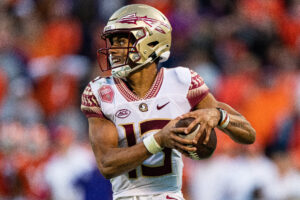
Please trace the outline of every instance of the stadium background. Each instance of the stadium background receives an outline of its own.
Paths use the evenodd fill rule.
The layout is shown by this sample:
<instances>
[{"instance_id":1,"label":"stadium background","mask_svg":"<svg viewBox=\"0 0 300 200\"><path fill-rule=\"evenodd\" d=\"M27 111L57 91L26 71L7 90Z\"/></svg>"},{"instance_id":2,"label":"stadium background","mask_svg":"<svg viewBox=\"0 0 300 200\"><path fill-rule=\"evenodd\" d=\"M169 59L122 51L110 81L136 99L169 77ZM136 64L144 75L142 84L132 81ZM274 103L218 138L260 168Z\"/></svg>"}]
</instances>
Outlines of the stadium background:
<instances>
[{"instance_id":1,"label":"stadium background","mask_svg":"<svg viewBox=\"0 0 300 200\"><path fill-rule=\"evenodd\" d=\"M95 61L96 51L100 44L100 33L109 16L117 9L129 3L147 3L161 10L169 19L173 27L171 59L162 66L169 67L181 65L190 67L201 75L216 97L237 109L250 121L257 132L257 141L252 146L242 146L234 143L222 133L218 132L218 149L210 159L196 162L185 158L184 185L183 190L187 200L200 200L293 199L300 199L300 27L300 1L294 0L129 0L0 0L0 199L9 200L39 200L50 199L61 200L98 199L109 200L111 195L110 183L102 178L98 171L88 142L87 121L80 111L80 99L81 93L88 82L98 75L99 70Z\"/></svg>"}]
</instances>

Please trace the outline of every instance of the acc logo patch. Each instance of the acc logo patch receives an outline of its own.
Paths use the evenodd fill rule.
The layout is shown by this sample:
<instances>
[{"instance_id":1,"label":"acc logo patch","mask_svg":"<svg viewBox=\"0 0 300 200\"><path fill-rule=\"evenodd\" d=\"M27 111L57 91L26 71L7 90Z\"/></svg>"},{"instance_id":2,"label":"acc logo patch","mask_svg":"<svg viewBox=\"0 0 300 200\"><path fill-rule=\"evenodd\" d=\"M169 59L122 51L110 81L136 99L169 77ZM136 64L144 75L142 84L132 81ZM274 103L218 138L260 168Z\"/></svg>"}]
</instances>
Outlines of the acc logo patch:
<instances>
[{"instance_id":1,"label":"acc logo patch","mask_svg":"<svg viewBox=\"0 0 300 200\"><path fill-rule=\"evenodd\" d=\"M117 117L123 119L129 116L131 112L129 110L125 109L120 109L122 110L118 110L115 115Z\"/></svg>"},{"instance_id":2,"label":"acc logo patch","mask_svg":"<svg viewBox=\"0 0 300 200\"><path fill-rule=\"evenodd\" d=\"M100 95L101 99L103 102L112 103L114 97L114 93L111 87L112 86L106 85L102 86L98 91L99 95Z\"/></svg>"}]
</instances>

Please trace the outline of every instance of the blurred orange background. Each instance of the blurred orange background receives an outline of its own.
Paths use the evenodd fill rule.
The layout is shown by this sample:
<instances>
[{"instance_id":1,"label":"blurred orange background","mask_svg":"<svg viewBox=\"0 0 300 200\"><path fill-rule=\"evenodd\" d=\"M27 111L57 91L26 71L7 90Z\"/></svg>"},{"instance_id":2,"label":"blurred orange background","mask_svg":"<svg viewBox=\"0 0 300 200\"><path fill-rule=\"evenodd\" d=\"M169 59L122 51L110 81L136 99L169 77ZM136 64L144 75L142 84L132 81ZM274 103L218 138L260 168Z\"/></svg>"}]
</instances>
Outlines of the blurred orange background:
<instances>
[{"instance_id":1,"label":"blurred orange background","mask_svg":"<svg viewBox=\"0 0 300 200\"><path fill-rule=\"evenodd\" d=\"M100 38L102 29L111 14L120 7L132 3L143 3L151 5L165 13L173 27L171 57L163 66L169 68L177 66L186 66L200 74L218 100L223 101L235 108L249 120L257 132L257 139L254 145L245 146L234 143L223 133L218 131L218 148L211 158L201 161L193 161L185 158L183 189L186 200L209 199L213 200L224 199L300 199L300 0L191 0L187 1L173 0L10 0L0 1L0 199L25 199L32 200L55 199L59 200L86 199L111 199L111 186L109 181L104 179L98 171L88 140L87 120L80 110L81 93L88 82L100 74L96 59L96 52L102 44Z\"/></svg>"}]
</instances>

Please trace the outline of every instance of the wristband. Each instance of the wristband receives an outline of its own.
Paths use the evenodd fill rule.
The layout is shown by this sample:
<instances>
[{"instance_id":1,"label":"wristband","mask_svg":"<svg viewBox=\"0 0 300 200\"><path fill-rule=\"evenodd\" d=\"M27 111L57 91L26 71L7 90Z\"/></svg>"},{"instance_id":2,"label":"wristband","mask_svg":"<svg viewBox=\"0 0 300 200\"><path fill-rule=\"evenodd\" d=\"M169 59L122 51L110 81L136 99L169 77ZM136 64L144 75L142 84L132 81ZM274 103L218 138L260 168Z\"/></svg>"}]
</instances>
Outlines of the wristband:
<instances>
[{"instance_id":1,"label":"wristband","mask_svg":"<svg viewBox=\"0 0 300 200\"><path fill-rule=\"evenodd\" d=\"M220 118L218 122L218 124L219 126L222 121L223 117L223 113L221 108L215 108L219 111L220 115Z\"/></svg>"},{"instance_id":2,"label":"wristband","mask_svg":"<svg viewBox=\"0 0 300 200\"><path fill-rule=\"evenodd\" d=\"M219 110L220 114L220 119L218 123L219 126L224 129L228 126L230 119L229 115L228 115L227 111L224 110L220 108L216 108Z\"/></svg>"},{"instance_id":3,"label":"wristband","mask_svg":"<svg viewBox=\"0 0 300 200\"><path fill-rule=\"evenodd\" d=\"M156 141L154 137L154 135L153 135L146 137L143 141L143 142L146 148L151 154L155 154L162 151L163 149Z\"/></svg>"}]
</instances>

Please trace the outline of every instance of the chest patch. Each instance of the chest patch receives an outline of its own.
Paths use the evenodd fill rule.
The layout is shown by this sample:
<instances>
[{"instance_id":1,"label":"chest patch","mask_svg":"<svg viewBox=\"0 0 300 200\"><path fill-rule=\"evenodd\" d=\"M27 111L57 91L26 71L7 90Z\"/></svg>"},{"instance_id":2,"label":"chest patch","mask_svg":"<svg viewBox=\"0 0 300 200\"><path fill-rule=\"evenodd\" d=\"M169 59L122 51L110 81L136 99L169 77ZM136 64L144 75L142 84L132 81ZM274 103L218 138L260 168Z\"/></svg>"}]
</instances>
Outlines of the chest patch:
<instances>
[{"instance_id":1,"label":"chest patch","mask_svg":"<svg viewBox=\"0 0 300 200\"><path fill-rule=\"evenodd\" d=\"M101 99L103 102L112 103L114 97L114 93L111 87L112 86L106 85L102 86L98 91L99 95L101 98Z\"/></svg>"}]
</instances>

